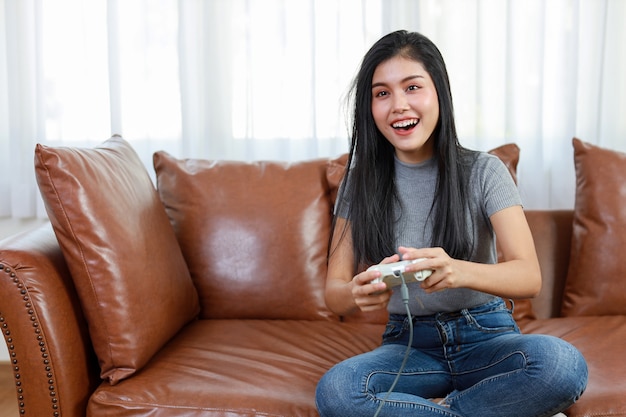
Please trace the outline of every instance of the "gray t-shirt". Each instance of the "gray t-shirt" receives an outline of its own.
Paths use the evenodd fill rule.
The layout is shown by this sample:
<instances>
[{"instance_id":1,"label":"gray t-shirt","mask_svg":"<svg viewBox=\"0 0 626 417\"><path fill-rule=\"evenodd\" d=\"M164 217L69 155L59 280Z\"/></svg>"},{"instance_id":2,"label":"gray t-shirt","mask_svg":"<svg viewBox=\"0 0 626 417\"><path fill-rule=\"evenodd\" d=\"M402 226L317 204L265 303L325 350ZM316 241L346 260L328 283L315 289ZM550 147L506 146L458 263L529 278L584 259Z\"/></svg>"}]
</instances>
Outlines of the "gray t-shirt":
<instances>
[{"instance_id":1,"label":"gray t-shirt","mask_svg":"<svg viewBox=\"0 0 626 417\"><path fill-rule=\"evenodd\" d=\"M480 153L471 169L469 195L473 197L469 203L468 224L473 225L472 235L474 243L473 253L469 259L475 262L492 264L497 262L497 254L493 229L489 217L496 212L505 208L522 204L518 190L507 169L500 159L487 153ZM400 202L394 207L398 218L395 247L402 246L419 248L432 246L432 217L429 216L433 202L438 173L436 160L432 159L418 164L406 164L396 159L395 167L396 173L395 179ZM466 288L454 289L427 294L421 289L418 283L409 283L408 287L410 296L409 305L412 315L418 316L455 311L476 306L492 300L495 296ZM389 313L405 314L406 310L402 301L399 289L395 289L388 306ZM347 205L342 205L342 209L338 216L346 217Z\"/></svg>"}]
</instances>

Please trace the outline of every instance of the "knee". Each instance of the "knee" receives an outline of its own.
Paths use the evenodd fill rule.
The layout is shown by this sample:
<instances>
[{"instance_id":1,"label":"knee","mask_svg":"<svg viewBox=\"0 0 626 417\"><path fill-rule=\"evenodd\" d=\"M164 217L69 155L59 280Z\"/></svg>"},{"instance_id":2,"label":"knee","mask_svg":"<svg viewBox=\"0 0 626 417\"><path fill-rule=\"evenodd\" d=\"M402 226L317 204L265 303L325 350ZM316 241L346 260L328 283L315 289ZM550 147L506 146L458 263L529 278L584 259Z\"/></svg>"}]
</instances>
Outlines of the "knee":
<instances>
[{"instance_id":1,"label":"knee","mask_svg":"<svg viewBox=\"0 0 626 417\"><path fill-rule=\"evenodd\" d=\"M325 374L320 380L317 385L315 396L315 400L316 406L321 417L325 417L338 416L342 415L341 407L348 404L348 399L344 398L345 394L349 389L347 383L344 372L339 371L335 366Z\"/></svg>"},{"instance_id":2,"label":"knee","mask_svg":"<svg viewBox=\"0 0 626 417\"><path fill-rule=\"evenodd\" d=\"M571 388L576 400L580 397L586 388L588 380L588 369L586 361L584 357L580 351L572 345L566 342L563 342L567 345L569 353L569 358L567 366L569 366L570 374L570 378L572 386Z\"/></svg>"},{"instance_id":3,"label":"knee","mask_svg":"<svg viewBox=\"0 0 626 417\"><path fill-rule=\"evenodd\" d=\"M580 351L571 344L557 337L547 336L540 357L544 359L541 367L542 379L554 389L561 389L564 396L570 397L574 400L578 399L585 389L587 384L588 376L588 370L586 361Z\"/></svg>"},{"instance_id":4,"label":"knee","mask_svg":"<svg viewBox=\"0 0 626 417\"><path fill-rule=\"evenodd\" d=\"M327 372L320 380L317 385L315 395L315 402L318 412L322 417L331 415L330 413L331 409L329 405L329 399L332 394L333 390L331 386L334 385Z\"/></svg>"}]
</instances>

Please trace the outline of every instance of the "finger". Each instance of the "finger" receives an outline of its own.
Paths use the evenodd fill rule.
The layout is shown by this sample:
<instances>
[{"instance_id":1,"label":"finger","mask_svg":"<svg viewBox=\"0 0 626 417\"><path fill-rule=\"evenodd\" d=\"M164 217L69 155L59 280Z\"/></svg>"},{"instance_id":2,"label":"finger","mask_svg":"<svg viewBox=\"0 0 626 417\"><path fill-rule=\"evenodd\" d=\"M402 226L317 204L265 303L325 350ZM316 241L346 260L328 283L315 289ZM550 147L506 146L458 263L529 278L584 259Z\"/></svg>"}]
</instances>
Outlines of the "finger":
<instances>
[{"instance_id":1,"label":"finger","mask_svg":"<svg viewBox=\"0 0 626 417\"><path fill-rule=\"evenodd\" d=\"M361 295L367 297L376 296L390 291L387 286L383 281L378 283L368 284L364 285L360 288L361 292Z\"/></svg>"},{"instance_id":2,"label":"finger","mask_svg":"<svg viewBox=\"0 0 626 417\"><path fill-rule=\"evenodd\" d=\"M446 252L441 248L436 247L432 248L419 248L399 247L398 250L402 255L402 259L407 260L423 258L436 258L441 257L446 255Z\"/></svg>"},{"instance_id":3,"label":"finger","mask_svg":"<svg viewBox=\"0 0 626 417\"><path fill-rule=\"evenodd\" d=\"M354 284L352 290L353 298L362 297L366 297L374 293L387 291L387 289L385 282L371 283L371 281L381 276L379 271L366 271L354 277L353 280Z\"/></svg>"},{"instance_id":4,"label":"finger","mask_svg":"<svg viewBox=\"0 0 626 417\"><path fill-rule=\"evenodd\" d=\"M440 279L431 275L431 276L422 281L421 286L425 291L434 291L440 283Z\"/></svg>"},{"instance_id":5,"label":"finger","mask_svg":"<svg viewBox=\"0 0 626 417\"><path fill-rule=\"evenodd\" d=\"M374 271L376 270L369 271L369 270L360 273L353 278L354 281L357 286L361 286L365 285L369 283L373 280L377 278L381 275L379 271Z\"/></svg>"},{"instance_id":6,"label":"finger","mask_svg":"<svg viewBox=\"0 0 626 417\"><path fill-rule=\"evenodd\" d=\"M363 306L359 306L359 309L363 312L371 312L379 310L386 309L386 304L380 304L376 305L371 305Z\"/></svg>"},{"instance_id":7,"label":"finger","mask_svg":"<svg viewBox=\"0 0 626 417\"><path fill-rule=\"evenodd\" d=\"M417 249L414 248L402 246L400 246L399 248L398 246L398 251L400 254L402 259L406 259L407 254Z\"/></svg>"},{"instance_id":8,"label":"finger","mask_svg":"<svg viewBox=\"0 0 626 417\"><path fill-rule=\"evenodd\" d=\"M397 254L395 254L393 255L385 258L379 263L384 264L396 262L397 262L400 260L400 256Z\"/></svg>"},{"instance_id":9,"label":"finger","mask_svg":"<svg viewBox=\"0 0 626 417\"><path fill-rule=\"evenodd\" d=\"M370 309L378 309L386 307L387 304L390 298L390 291L378 292L380 293L373 294L367 297L362 297L354 301L361 310Z\"/></svg>"},{"instance_id":10,"label":"finger","mask_svg":"<svg viewBox=\"0 0 626 417\"><path fill-rule=\"evenodd\" d=\"M431 279L432 276L423 281L421 285L423 290L427 293L432 293L445 290L449 288L448 282L443 279L438 279L438 277Z\"/></svg>"},{"instance_id":11,"label":"finger","mask_svg":"<svg viewBox=\"0 0 626 417\"><path fill-rule=\"evenodd\" d=\"M401 255L401 260L411 260L425 258L430 258L434 257L430 248L417 248L399 247L398 250Z\"/></svg>"}]
</instances>

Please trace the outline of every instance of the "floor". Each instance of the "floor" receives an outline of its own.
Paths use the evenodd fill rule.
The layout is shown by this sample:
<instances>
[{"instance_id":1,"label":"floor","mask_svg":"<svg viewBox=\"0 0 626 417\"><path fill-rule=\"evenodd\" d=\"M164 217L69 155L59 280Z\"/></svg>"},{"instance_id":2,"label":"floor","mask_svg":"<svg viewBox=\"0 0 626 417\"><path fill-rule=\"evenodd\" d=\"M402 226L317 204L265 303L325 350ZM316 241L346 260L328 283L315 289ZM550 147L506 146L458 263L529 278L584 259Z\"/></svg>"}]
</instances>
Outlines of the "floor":
<instances>
[{"instance_id":1,"label":"floor","mask_svg":"<svg viewBox=\"0 0 626 417\"><path fill-rule=\"evenodd\" d=\"M16 391L13 373L10 363L4 362L0 362L0 417L19 417L19 412L17 404Z\"/></svg>"}]
</instances>

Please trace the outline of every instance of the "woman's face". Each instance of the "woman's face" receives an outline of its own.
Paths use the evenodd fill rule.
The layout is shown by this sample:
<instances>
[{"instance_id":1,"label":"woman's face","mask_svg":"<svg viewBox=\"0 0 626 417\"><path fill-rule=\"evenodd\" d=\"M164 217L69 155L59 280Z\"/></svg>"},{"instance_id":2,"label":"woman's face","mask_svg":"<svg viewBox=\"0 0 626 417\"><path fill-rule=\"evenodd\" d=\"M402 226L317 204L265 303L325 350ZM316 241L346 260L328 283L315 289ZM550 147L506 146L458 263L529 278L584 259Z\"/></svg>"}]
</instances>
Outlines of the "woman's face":
<instances>
[{"instance_id":1,"label":"woman's face","mask_svg":"<svg viewBox=\"0 0 626 417\"><path fill-rule=\"evenodd\" d=\"M431 77L419 62L400 56L396 56L379 64L373 75L372 84L372 113L376 126L388 141L394 146L397 157L403 162L412 163L422 162L432 157L433 153L433 141L431 137L439 118L439 108L437 92Z\"/></svg>"}]
</instances>

